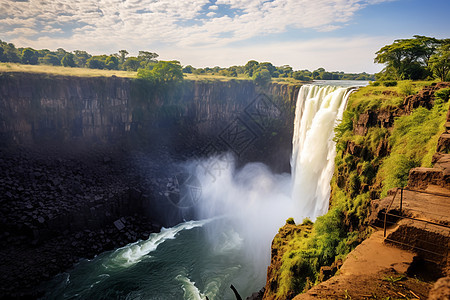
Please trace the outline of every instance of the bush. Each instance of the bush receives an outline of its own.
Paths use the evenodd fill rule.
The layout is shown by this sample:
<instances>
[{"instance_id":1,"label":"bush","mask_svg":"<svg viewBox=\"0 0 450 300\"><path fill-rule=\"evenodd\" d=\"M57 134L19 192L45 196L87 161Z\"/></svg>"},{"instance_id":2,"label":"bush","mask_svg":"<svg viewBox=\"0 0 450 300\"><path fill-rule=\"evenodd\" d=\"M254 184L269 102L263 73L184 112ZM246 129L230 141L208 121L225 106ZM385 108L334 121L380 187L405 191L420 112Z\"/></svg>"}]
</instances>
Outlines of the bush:
<instances>
[{"instance_id":1,"label":"bush","mask_svg":"<svg viewBox=\"0 0 450 300\"><path fill-rule=\"evenodd\" d=\"M403 81L398 84L400 91L404 96L408 96L414 94L414 89L412 85L409 81Z\"/></svg>"},{"instance_id":2,"label":"bush","mask_svg":"<svg viewBox=\"0 0 450 300\"><path fill-rule=\"evenodd\" d=\"M397 81L391 80L387 81L384 81L383 84L385 87L397 86Z\"/></svg>"},{"instance_id":3,"label":"bush","mask_svg":"<svg viewBox=\"0 0 450 300\"><path fill-rule=\"evenodd\" d=\"M296 225L295 224L295 222L293 218L291 217L286 220L286 224Z\"/></svg>"},{"instance_id":4,"label":"bush","mask_svg":"<svg viewBox=\"0 0 450 300\"><path fill-rule=\"evenodd\" d=\"M264 86L265 85L269 82L270 82L271 78L270 72L266 69L262 69L262 70L254 72L252 78L254 82L258 85Z\"/></svg>"},{"instance_id":5,"label":"bush","mask_svg":"<svg viewBox=\"0 0 450 300\"><path fill-rule=\"evenodd\" d=\"M444 102L447 102L449 100L450 96L450 88L443 88L445 89L441 89L435 92L435 97L436 97L440 99Z\"/></svg>"},{"instance_id":6,"label":"bush","mask_svg":"<svg viewBox=\"0 0 450 300\"><path fill-rule=\"evenodd\" d=\"M376 87L380 85L380 82L378 81L374 81L369 83L371 84L369 85Z\"/></svg>"}]
</instances>

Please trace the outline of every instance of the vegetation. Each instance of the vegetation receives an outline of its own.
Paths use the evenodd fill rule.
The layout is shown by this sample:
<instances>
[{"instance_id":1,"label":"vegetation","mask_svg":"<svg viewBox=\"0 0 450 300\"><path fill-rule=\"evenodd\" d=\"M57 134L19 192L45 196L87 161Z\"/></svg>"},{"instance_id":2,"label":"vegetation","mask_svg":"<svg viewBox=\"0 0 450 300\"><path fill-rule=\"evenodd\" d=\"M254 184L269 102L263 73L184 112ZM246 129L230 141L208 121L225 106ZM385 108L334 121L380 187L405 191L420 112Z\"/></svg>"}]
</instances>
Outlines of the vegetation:
<instances>
[{"instance_id":1,"label":"vegetation","mask_svg":"<svg viewBox=\"0 0 450 300\"><path fill-rule=\"evenodd\" d=\"M182 68L178 61L160 61L153 65L151 69L138 69L137 76L138 78L150 81L159 84L175 84L183 81L183 77Z\"/></svg>"},{"instance_id":2,"label":"vegetation","mask_svg":"<svg viewBox=\"0 0 450 300\"><path fill-rule=\"evenodd\" d=\"M443 130L443 125L446 119L446 114L448 110L448 103L444 103L442 100L436 102L431 110L421 107L418 108L409 115L403 116L397 119L393 128L391 136L389 138L389 145L391 145L391 155L384 160L377 175L377 181L381 183L382 189L382 197L386 196L388 190L392 188L406 186L408 178L408 173L411 168L422 166L423 167L431 167L431 159L436 150L436 145L439 137Z\"/></svg>"},{"instance_id":3,"label":"vegetation","mask_svg":"<svg viewBox=\"0 0 450 300\"><path fill-rule=\"evenodd\" d=\"M382 72L376 74L377 80L404 80L409 79L416 80L430 78L434 76L439 77L441 81L446 81L450 67L450 39L445 39L441 40L429 37L416 35L411 39L403 39L395 40L393 44L382 47L376 54L374 62L387 65Z\"/></svg>"},{"instance_id":4,"label":"vegetation","mask_svg":"<svg viewBox=\"0 0 450 300\"><path fill-rule=\"evenodd\" d=\"M173 82L182 80L181 74L185 74L187 78L200 78L204 80L215 76L214 80L246 79L252 80L258 85L263 86L273 80L286 82L297 81L328 80L375 80L375 76L366 73L358 74L346 74L342 72L327 72L323 67L312 72L308 70L294 71L288 64L278 67L269 62L258 62L252 59L243 66L232 66L228 68L215 67L195 68L190 65L182 67L179 73L180 63L175 61L158 62L159 54L148 51L139 51L138 57L128 56L129 52L124 49L118 51L118 53L98 55L94 56L82 50L76 50L71 53L59 47L55 52L46 49L38 50L31 48L16 48L14 44L0 41L0 62L9 63L18 63L29 65L61 66L73 68L86 68L96 70L112 70L134 72L138 72L138 77L152 82ZM156 72L151 71L156 67ZM169 75L168 70L173 73ZM52 73L47 71L44 73Z\"/></svg>"},{"instance_id":5,"label":"vegetation","mask_svg":"<svg viewBox=\"0 0 450 300\"><path fill-rule=\"evenodd\" d=\"M395 119L393 125L369 124L365 134L360 136L354 132L354 125L361 114L371 110L385 110L392 111L400 108L405 97L416 92L432 82L399 81L396 86L369 85L352 94L342 121L336 129L337 154L335 161L335 172L331 184L330 212L316 220L313 227L287 240L282 259L277 295L277 299L285 299L302 292L319 282L320 267L333 264L337 260L345 258L348 253L370 234L371 230L367 222L371 199L386 195L387 190L394 187L405 186L410 168L418 166L430 166L431 158L435 151L438 138L443 131L443 127L449 107L448 100L450 89L441 89L435 93L436 96L433 107L429 110L420 106L409 114ZM381 153L380 148L384 143L391 152ZM355 145L351 151L349 144ZM292 224L292 220L288 219L287 223Z\"/></svg>"}]
</instances>

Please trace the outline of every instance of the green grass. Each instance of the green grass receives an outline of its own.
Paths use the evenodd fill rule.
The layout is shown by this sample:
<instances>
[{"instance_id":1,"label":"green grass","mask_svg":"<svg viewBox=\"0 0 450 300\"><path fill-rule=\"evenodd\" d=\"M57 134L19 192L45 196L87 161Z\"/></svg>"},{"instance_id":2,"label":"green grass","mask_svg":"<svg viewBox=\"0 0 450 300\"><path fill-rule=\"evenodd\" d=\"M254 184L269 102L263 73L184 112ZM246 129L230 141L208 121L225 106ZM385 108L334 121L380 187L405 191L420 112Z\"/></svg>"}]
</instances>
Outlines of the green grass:
<instances>
[{"instance_id":1,"label":"green grass","mask_svg":"<svg viewBox=\"0 0 450 300\"><path fill-rule=\"evenodd\" d=\"M325 215L317 219L310 233L303 235L297 235L286 243L279 279L279 286L276 297L282 299L301 292L318 283L321 266L330 265L337 259L342 259L363 240L370 234L371 230L366 220L370 210L371 193L375 192L384 196L390 188L403 186L407 183L408 171L415 166L431 167L431 159L436 150L437 141L442 131L449 105L441 99L436 99L433 108L429 110L419 107L410 114L396 119L392 128L383 128L377 125L369 127L365 135L354 135L353 124L360 114L370 109L397 108L406 96L416 93L425 86L429 85L433 82L419 82L403 81L392 87L378 86L368 86L360 89L352 95L342 121L336 130L337 153L335 161L335 172L331 184L330 211ZM380 157L376 155L377 149L382 142L389 144L391 151L388 156ZM346 152L349 141L359 146L359 155L353 155Z\"/></svg>"},{"instance_id":2,"label":"green grass","mask_svg":"<svg viewBox=\"0 0 450 300\"><path fill-rule=\"evenodd\" d=\"M395 121L393 130L389 140L391 147L391 154L383 162L380 169L377 180L382 183L382 198L386 195L388 190L392 188L406 186L408 179L408 174L410 169L416 167L431 167L431 159L436 150L436 145L439 137L444 131L443 126L446 120L446 114L449 108L449 103L438 103L430 110L420 107L413 111L411 115L403 116L399 118Z\"/></svg>"},{"instance_id":3,"label":"green grass","mask_svg":"<svg viewBox=\"0 0 450 300\"><path fill-rule=\"evenodd\" d=\"M136 78L137 72L133 72L113 70L104 70L84 68L74 68L59 66L37 65L28 65L12 63L0 63L0 72L8 73L9 72L37 73L46 74L61 75L65 76L88 77L110 77L112 76L128 78Z\"/></svg>"},{"instance_id":4,"label":"green grass","mask_svg":"<svg viewBox=\"0 0 450 300\"><path fill-rule=\"evenodd\" d=\"M419 91L424 87L433 83L429 81L407 81L398 81L397 86L390 86L390 87L370 85L360 89L351 95L348 104L348 109L355 111L357 115L365 112L369 110L384 109L395 109L403 103L405 96L416 94Z\"/></svg>"}]
</instances>

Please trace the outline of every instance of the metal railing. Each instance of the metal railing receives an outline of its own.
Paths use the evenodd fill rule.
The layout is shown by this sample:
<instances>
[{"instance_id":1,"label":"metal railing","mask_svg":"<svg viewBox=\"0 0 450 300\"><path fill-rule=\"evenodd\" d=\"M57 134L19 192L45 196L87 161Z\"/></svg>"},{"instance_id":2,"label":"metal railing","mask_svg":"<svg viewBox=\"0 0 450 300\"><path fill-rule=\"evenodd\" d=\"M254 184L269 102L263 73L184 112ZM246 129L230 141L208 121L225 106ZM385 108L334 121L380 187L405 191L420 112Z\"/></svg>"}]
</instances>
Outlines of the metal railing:
<instances>
[{"instance_id":1,"label":"metal railing","mask_svg":"<svg viewBox=\"0 0 450 300\"><path fill-rule=\"evenodd\" d=\"M384 237L386 241L400 245L400 246L421 252L425 252L438 257L444 258L448 256L450 245L450 226L448 225L429 220L425 220L420 218L408 216L403 214L404 191L438 196L443 197L450 198L450 195L441 193L431 192L405 188L397 188L391 201L384 214ZM447 236L445 237L446 243L442 244L438 244L436 241L432 241L421 239L416 236L413 239L407 236L403 237L403 241L394 240L387 237L387 230L388 224L397 224L400 219L407 219L418 222L424 225L422 230L427 231L426 227L429 225L432 226L436 226L447 231ZM394 209L390 210L399 194L400 201L397 214ZM444 206L444 212L450 212L450 205L442 204L442 203L438 205ZM443 217L449 217L449 215L440 215L433 213L435 215ZM416 244L427 246L431 247L420 247ZM432 251L436 250L440 248L444 251ZM414 211L414 209L408 208L408 211ZM417 210L418 211L423 213L423 211ZM407 230L405 234L408 234Z\"/></svg>"}]
</instances>

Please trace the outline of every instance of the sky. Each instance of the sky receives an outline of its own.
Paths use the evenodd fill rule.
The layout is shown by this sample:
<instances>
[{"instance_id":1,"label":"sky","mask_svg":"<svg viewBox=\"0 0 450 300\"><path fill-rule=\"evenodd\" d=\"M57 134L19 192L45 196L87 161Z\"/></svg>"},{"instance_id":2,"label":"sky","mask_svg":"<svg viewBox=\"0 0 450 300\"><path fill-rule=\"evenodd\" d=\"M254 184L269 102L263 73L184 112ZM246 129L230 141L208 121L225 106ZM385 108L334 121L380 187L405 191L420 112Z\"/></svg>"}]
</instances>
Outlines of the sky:
<instances>
[{"instance_id":1,"label":"sky","mask_svg":"<svg viewBox=\"0 0 450 300\"><path fill-rule=\"evenodd\" d=\"M248 60L268 61L278 66L289 64L295 70L324 68L330 71L361 72L375 73L384 67L373 63L375 52L385 45L390 44L396 39L410 38L414 35L422 35L440 38L450 38L450 0L145 0L0 0L0 40L14 43L18 47L29 47L54 50L61 47L68 51L85 50L92 54L111 54L125 48L133 57L141 50L156 52L161 60L179 60L182 65L191 65L195 67L244 65Z\"/></svg>"}]
</instances>

